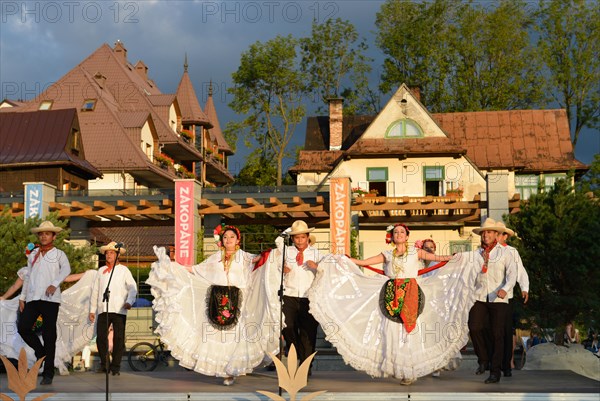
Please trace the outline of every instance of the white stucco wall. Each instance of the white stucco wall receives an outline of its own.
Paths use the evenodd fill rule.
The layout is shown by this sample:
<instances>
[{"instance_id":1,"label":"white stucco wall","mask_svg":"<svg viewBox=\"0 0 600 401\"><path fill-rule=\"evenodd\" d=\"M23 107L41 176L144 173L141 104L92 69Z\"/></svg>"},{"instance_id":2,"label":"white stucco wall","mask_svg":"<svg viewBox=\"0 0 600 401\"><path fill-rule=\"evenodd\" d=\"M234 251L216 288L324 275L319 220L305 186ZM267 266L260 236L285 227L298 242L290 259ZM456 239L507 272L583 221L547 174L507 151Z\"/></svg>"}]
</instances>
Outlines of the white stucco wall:
<instances>
[{"instance_id":1,"label":"white stucco wall","mask_svg":"<svg viewBox=\"0 0 600 401\"><path fill-rule=\"evenodd\" d=\"M135 185L135 180L130 174L126 173L123 175L120 173L103 172L103 178L89 181L88 184L88 190L123 189L137 189L145 187Z\"/></svg>"}]
</instances>

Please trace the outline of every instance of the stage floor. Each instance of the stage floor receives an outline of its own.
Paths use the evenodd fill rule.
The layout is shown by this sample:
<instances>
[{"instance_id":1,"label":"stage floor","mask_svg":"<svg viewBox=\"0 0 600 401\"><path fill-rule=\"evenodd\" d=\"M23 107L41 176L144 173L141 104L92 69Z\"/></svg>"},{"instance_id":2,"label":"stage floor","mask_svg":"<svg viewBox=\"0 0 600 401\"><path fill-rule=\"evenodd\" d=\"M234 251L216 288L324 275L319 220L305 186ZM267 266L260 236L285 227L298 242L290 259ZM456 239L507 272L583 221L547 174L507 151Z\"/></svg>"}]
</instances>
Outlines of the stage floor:
<instances>
[{"instance_id":1,"label":"stage floor","mask_svg":"<svg viewBox=\"0 0 600 401\"><path fill-rule=\"evenodd\" d=\"M513 400L586 400L600 401L600 382L576 374L570 371L542 371L514 370L512 378L504 378L497 384L483 384L486 375L478 376L464 369L455 371L444 371L438 379L428 376L420 379L410 386L402 386L397 379L373 379L364 373L353 371L315 371L307 386L301 393L328 390L315 400L361 400L365 401L388 400L484 400L493 401L502 399ZM165 368L154 372L144 373L127 371L118 376L109 378L109 399L133 401L175 400L268 400L255 391L263 390L278 393L278 386L274 372L260 370L250 375L238 378L233 386L227 387L222 385L222 379L205 376L178 368ZM91 372L76 372L66 376L55 376L53 384L49 386L40 386L26 398L33 399L35 394L57 393L48 400L104 400L106 396L105 388L106 382L105 375ZM13 398L18 399L8 388L7 378L4 373L0 378L0 391Z\"/></svg>"}]
</instances>

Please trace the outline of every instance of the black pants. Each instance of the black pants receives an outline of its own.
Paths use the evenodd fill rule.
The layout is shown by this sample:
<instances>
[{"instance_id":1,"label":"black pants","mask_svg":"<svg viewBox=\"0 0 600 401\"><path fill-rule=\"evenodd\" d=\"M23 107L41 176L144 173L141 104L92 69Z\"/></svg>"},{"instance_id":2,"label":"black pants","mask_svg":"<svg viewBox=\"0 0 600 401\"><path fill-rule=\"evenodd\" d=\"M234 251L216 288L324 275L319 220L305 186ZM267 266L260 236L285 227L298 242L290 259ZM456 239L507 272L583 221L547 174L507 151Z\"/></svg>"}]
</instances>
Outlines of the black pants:
<instances>
[{"instance_id":1,"label":"black pants","mask_svg":"<svg viewBox=\"0 0 600 401\"><path fill-rule=\"evenodd\" d=\"M283 296L283 312L285 316L285 322L286 326L283 330L283 335L288 347L292 344L295 346L299 362L301 363L315 352L318 322L314 318L309 312L309 302L308 298Z\"/></svg>"},{"instance_id":2,"label":"black pants","mask_svg":"<svg viewBox=\"0 0 600 401\"><path fill-rule=\"evenodd\" d=\"M101 364L101 368L106 369L108 350L108 332L107 328L112 324L113 328L113 343L112 356L110 363L109 370L113 372L119 372L122 357L124 352L125 344L126 315L115 313L102 313L98 315L97 324L97 346ZM108 325L107 322L107 314L108 316Z\"/></svg>"},{"instance_id":3,"label":"black pants","mask_svg":"<svg viewBox=\"0 0 600 401\"><path fill-rule=\"evenodd\" d=\"M504 355L504 345L506 318L509 310L508 304L476 301L469 313L469 319L468 323L471 339L478 358L478 363L487 366L491 361L490 374L500 376L502 362Z\"/></svg>"},{"instance_id":4,"label":"black pants","mask_svg":"<svg viewBox=\"0 0 600 401\"><path fill-rule=\"evenodd\" d=\"M54 378L54 368L55 354L57 335L56 323L60 304L55 302L43 301L38 300L26 303L18 324L18 331L25 342L35 351L35 355L37 359L45 357L44 364L43 377L50 378ZM40 314L43 320L42 331L43 345L37 334L32 331L32 327Z\"/></svg>"}]
</instances>

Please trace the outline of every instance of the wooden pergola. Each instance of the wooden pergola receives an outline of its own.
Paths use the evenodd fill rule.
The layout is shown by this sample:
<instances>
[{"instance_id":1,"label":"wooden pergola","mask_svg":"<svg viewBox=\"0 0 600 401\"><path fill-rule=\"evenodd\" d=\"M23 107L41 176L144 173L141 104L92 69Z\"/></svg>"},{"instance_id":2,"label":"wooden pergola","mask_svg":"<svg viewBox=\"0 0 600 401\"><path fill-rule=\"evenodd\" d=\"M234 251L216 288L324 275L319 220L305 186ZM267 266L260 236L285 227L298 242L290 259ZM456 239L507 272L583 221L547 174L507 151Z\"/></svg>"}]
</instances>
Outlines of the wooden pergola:
<instances>
[{"instance_id":1,"label":"wooden pergola","mask_svg":"<svg viewBox=\"0 0 600 401\"><path fill-rule=\"evenodd\" d=\"M329 227L330 204L327 196L315 193L289 194L270 194L213 194L200 200L198 211L200 216L220 215L229 224L239 225L256 224L265 224L281 227L288 227L292 220L302 219L312 226L321 227ZM385 225L397 219L412 225L438 225L459 226L469 224L480 224L481 210L487 208L487 201L482 201L478 195L471 200L446 197L368 197L360 196L353 199L351 206L352 212L358 212L360 225ZM162 198L128 200L116 199L117 197L86 201L81 199L50 203L50 210L58 212L58 216L66 218L79 217L95 221L109 220L114 222L129 220L143 224L150 221L174 220L174 200L166 196ZM0 205L0 212L7 210L13 216L23 216L25 203L17 201ZM509 210L511 214L519 211L520 199L517 193L509 202Z\"/></svg>"}]
</instances>

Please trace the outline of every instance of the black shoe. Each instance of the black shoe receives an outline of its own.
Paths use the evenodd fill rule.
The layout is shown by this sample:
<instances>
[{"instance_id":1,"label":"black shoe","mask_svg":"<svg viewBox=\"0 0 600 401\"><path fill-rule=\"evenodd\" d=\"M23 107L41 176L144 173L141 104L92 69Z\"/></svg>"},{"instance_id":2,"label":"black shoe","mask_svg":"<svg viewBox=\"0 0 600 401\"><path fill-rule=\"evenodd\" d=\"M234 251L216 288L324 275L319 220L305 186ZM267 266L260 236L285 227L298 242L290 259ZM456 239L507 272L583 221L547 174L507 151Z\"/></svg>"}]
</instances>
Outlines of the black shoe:
<instances>
[{"instance_id":1,"label":"black shoe","mask_svg":"<svg viewBox=\"0 0 600 401\"><path fill-rule=\"evenodd\" d=\"M47 377L43 377L40 383L40 385L48 385L52 384L53 380L53 378Z\"/></svg>"},{"instance_id":2,"label":"black shoe","mask_svg":"<svg viewBox=\"0 0 600 401\"><path fill-rule=\"evenodd\" d=\"M512 377L512 371L510 370L505 370L503 373L504 377Z\"/></svg>"},{"instance_id":3,"label":"black shoe","mask_svg":"<svg viewBox=\"0 0 600 401\"><path fill-rule=\"evenodd\" d=\"M477 370L475 372L476 375L480 375L485 373L486 369L486 365L480 363L478 366Z\"/></svg>"},{"instance_id":4,"label":"black shoe","mask_svg":"<svg viewBox=\"0 0 600 401\"><path fill-rule=\"evenodd\" d=\"M500 380L500 376L495 375L491 374L485 381L484 383L487 384L494 383L498 383Z\"/></svg>"},{"instance_id":5,"label":"black shoe","mask_svg":"<svg viewBox=\"0 0 600 401\"><path fill-rule=\"evenodd\" d=\"M105 374L107 372L106 368L102 367L100 367L94 371L96 372L94 373L101 373Z\"/></svg>"},{"instance_id":6,"label":"black shoe","mask_svg":"<svg viewBox=\"0 0 600 401\"><path fill-rule=\"evenodd\" d=\"M120 376L120 371L117 371L113 370L112 372L112 376Z\"/></svg>"},{"instance_id":7,"label":"black shoe","mask_svg":"<svg viewBox=\"0 0 600 401\"><path fill-rule=\"evenodd\" d=\"M275 371L276 369L276 367L274 363L273 362L267 366L267 370L270 371Z\"/></svg>"}]
</instances>

